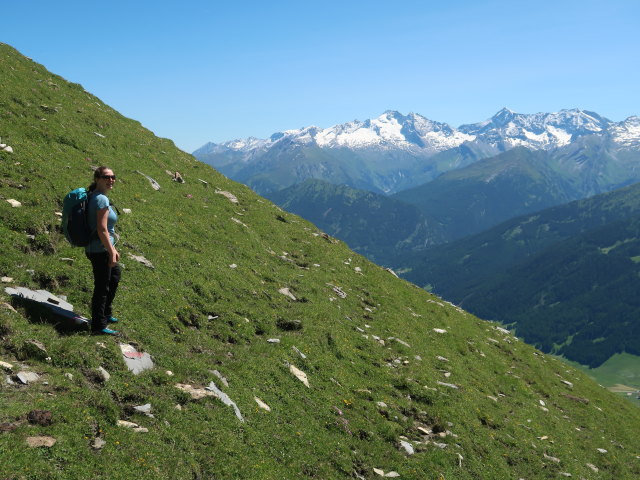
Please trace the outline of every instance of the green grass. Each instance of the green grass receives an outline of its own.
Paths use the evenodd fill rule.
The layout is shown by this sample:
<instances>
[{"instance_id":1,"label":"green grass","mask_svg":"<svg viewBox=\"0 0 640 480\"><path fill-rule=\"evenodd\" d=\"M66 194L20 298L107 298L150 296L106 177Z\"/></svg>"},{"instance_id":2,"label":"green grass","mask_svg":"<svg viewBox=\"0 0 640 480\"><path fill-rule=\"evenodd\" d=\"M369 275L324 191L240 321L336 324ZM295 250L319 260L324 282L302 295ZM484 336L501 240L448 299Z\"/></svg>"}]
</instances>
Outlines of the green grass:
<instances>
[{"instance_id":1,"label":"green grass","mask_svg":"<svg viewBox=\"0 0 640 480\"><path fill-rule=\"evenodd\" d=\"M402 479L454 479L557 478L562 471L579 478L633 479L640 475L639 409L601 388L581 372L524 344L372 264L334 240L322 237L313 225L283 211L141 127L139 123L126 119L78 86L52 74L5 45L0 45L0 136L16 153L0 155L0 275L14 278L9 284L46 289L65 296L85 315L92 290L90 267L81 250L68 246L59 231L57 212L65 192L88 183L92 165L108 164L119 177L111 197L120 208L131 208L119 221L124 272L115 307L124 339L152 355L157 368L135 377L124 367L115 338L96 338L83 333L62 335L50 324L0 305L0 359L41 374L45 382L21 387L0 382L0 423L21 422L16 430L0 433L0 479L221 479L376 478L372 468L398 471ZM176 382L206 387L213 379L237 404L247 421L241 422L216 398L193 400L175 387ZM29 425L23 418L33 409L52 411L52 426ZM47 434L58 440L52 448L28 449L26 437ZM45 344L50 361L31 353L25 343L32 338ZM134 421L150 430L139 434L116 425L119 419ZM289 363L307 373L311 388L307 388L289 372ZM418 452L408 457L398 446L401 436L410 439ZM135 412L131 407L151 402L154 419ZM152 270L132 260L128 254L143 255L155 265ZM155 178L163 187L155 192L136 169ZM93 373L101 365L112 375L103 385ZM102 450L93 450L89 444L98 436L107 442ZM166 171L179 171L187 183L174 183ZM216 192L217 188L237 195L238 205ZM230 384L224 388L211 372L218 369ZM259 409L253 397L259 397L271 407L271 413ZM449 434L429 439L418 428ZM288 287L298 300L294 301L277 292ZM300 320L302 329L286 330L291 320ZM13 209L5 199L17 199L23 206ZM335 293L334 285L346 293L345 299ZM11 301L0 291L0 303ZM459 385L456 390L437 382ZM598 466L597 475L586 464Z\"/></svg>"}]
</instances>

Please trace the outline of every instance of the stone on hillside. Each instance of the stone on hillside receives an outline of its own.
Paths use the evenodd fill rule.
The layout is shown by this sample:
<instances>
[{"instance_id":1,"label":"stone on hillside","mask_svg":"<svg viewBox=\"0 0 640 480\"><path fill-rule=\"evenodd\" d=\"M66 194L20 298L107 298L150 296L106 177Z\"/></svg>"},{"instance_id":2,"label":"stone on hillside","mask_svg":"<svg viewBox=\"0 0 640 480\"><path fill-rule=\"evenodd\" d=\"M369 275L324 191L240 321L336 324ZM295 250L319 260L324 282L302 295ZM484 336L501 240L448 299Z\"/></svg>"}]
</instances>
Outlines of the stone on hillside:
<instances>
[{"instance_id":1,"label":"stone on hillside","mask_svg":"<svg viewBox=\"0 0 640 480\"><path fill-rule=\"evenodd\" d=\"M609 452L605 449L601 448L597 448L598 453L605 454Z\"/></svg>"},{"instance_id":2,"label":"stone on hillside","mask_svg":"<svg viewBox=\"0 0 640 480\"><path fill-rule=\"evenodd\" d=\"M599 469L594 465L590 463L588 463L585 465L593 471L597 473L599 472Z\"/></svg>"},{"instance_id":3,"label":"stone on hillside","mask_svg":"<svg viewBox=\"0 0 640 480\"><path fill-rule=\"evenodd\" d=\"M234 217L232 217L231 220L238 224L243 226L247 228L249 227L244 223L238 219Z\"/></svg>"},{"instance_id":4,"label":"stone on hillside","mask_svg":"<svg viewBox=\"0 0 640 480\"><path fill-rule=\"evenodd\" d=\"M10 373L13 371L14 366L8 362L0 361L0 368Z\"/></svg>"},{"instance_id":5,"label":"stone on hillside","mask_svg":"<svg viewBox=\"0 0 640 480\"><path fill-rule=\"evenodd\" d=\"M380 408L388 408L387 404L386 403L382 401L379 401L375 404Z\"/></svg>"},{"instance_id":6,"label":"stone on hillside","mask_svg":"<svg viewBox=\"0 0 640 480\"><path fill-rule=\"evenodd\" d=\"M566 380L561 380L561 384L562 383L570 387L571 388L573 388L573 383Z\"/></svg>"},{"instance_id":7,"label":"stone on hillside","mask_svg":"<svg viewBox=\"0 0 640 480\"><path fill-rule=\"evenodd\" d=\"M72 380L73 380L73 374L66 372L68 373L64 373L64 375L67 379Z\"/></svg>"},{"instance_id":8,"label":"stone on hillside","mask_svg":"<svg viewBox=\"0 0 640 480\"><path fill-rule=\"evenodd\" d=\"M91 447L94 449L99 450L103 448L106 444L106 441L103 439L99 437L96 437L91 443Z\"/></svg>"},{"instance_id":9,"label":"stone on hillside","mask_svg":"<svg viewBox=\"0 0 640 480\"><path fill-rule=\"evenodd\" d=\"M102 134L97 132L93 132L95 135L101 138L106 138L105 135Z\"/></svg>"},{"instance_id":10,"label":"stone on hillside","mask_svg":"<svg viewBox=\"0 0 640 480\"><path fill-rule=\"evenodd\" d=\"M290 298L295 301L297 300L295 296L293 295L288 287L284 287L280 289L279 288L278 292Z\"/></svg>"},{"instance_id":11,"label":"stone on hillside","mask_svg":"<svg viewBox=\"0 0 640 480\"><path fill-rule=\"evenodd\" d=\"M137 170L135 172L145 177L150 183L153 189L157 191L158 190L161 188L158 182L149 176Z\"/></svg>"},{"instance_id":12,"label":"stone on hillside","mask_svg":"<svg viewBox=\"0 0 640 480\"><path fill-rule=\"evenodd\" d=\"M110 380L111 376L106 369L105 369L101 366L96 369L97 374L98 374L99 379L100 377L101 382L105 383Z\"/></svg>"},{"instance_id":13,"label":"stone on hillside","mask_svg":"<svg viewBox=\"0 0 640 480\"><path fill-rule=\"evenodd\" d=\"M306 373L305 373L293 365L290 365L289 368L290 372L300 380L303 384L309 388L310 388L310 386Z\"/></svg>"},{"instance_id":14,"label":"stone on hillside","mask_svg":"<svg viewBox=\"0 0 640 480\"><path fill-rule=\"evenodd\" d=\"M400 475L399 473L394 471L391 471L383 475L387 478L396 478L400 477Z\"/></svg>"},{"instance_id":15,"label":"stone on hillside","mask_svg":"<svg viewBox=\"0 0 640 480\"><path fill-rule=\"evenodd\" d=\"M456 385L439 381L437 381L437 384L443 386L445 386L449 388L455 389L459 389L460 388Z\"/></svg>"},{"instance_id":16,"label":"stone on hillside","mask_svg":"<svg viewBox=\"0 0 640 480\"><path fill-rule=\"evenodd\" d=\"M449 362L449 359L445 358L447 357L437 356L436 359L440 361L447 362Z\"/></svg>"},{"instance_id":17,"label":"stone on hillside","mask_svg":"<svg viewBox=\"0 0 640 480\"><path fill-rule=\"evenodd\" d=\"M117 422L117 426L118 426L131 429L139 427L139 425L133 422L122 420L118 420Z\"/></svg>"},{"instance_id":18,"label":"stone on hillside","mask_svg":"<svg viewBox=\"0 0 640 480\"><path fill-rule=\"evenodd\" d=\"M202 388L197 388L187 384L176 384L175 387L189 394L192 399L197 400L208 396L210 397L214 397L218 396L213 392Z\"/></svg>"},{"instance_id":19,"label":"stone on hillside","mask_svg":"<svg viewBox=\"0 0 640 480\"><path fill-rule=\"evenodd\" d=\"M380 469L374 468L373 467L373 472L380 476L384 476L384 471Z\"/></svg>"},{"instance_id":20,"label":"stone on hillside","mask_svg":"<svg viewBox=\"0 0 640 480\"><path fill-rule=\"evenodd\" d=\"M20 371L16 376L19 382L25 385L37 382L40 378L40 377L37 373L28 371Z\"/></svg>"},{"instance_id":21,"label":"stone on hillside","mask_svg":"<svg viewBox=\"0 0 640 480\"><path fill-rule=\"evenodd\" d=\"M34 436L32 437L27 437L26 442L29 447L34 448L44 447L49 448L53 446L58 441L54 438L49 436Z\"/></svg>"},{"instance_id":22,"label":"stone on hillside","mask_svg":"<svg viewBox=\"0 0 640 480\"><path fill-rule=\"evenodd\" d=\"M306 359L307 357L304 353L300 351L297 347L293 346L292 348L302 359Z\"/></svg>"},{"instance_id":23,"label":"stone on hillside","mask_svg":"<svg viewBox=\"0 0 640 480\"><path fill-rule=\"evenodd\" d=\"M269 412L271 411L271 408L264 402L259 398L258 397L254 397L254 399L260 408L261 408Z\"/></svg>"},{"instance_id":24,"label":"stone on hillside","mask_svg":"<svg viewBox=\"0 0 640 480\"><path fill-rule=\"evenodd\" d=\"M230 202L235 204L239 203L237 197L231 193L226 191L220 190L216 190L215 193L223 196L227 198Z\"/></svg>"},{"instance_id":25,"label":"stone on hillside","mask_svg":"<svg viewBox=\"0 0 640 480\"><path fill-rule=\"evenodd\" d=\"M266 340L268 341L266 342L274 344L279 344L281 342L279 338L271 338Z\"/></svg>"},{"instance_id":26,"label":"stone on hillside","mask_svg":"<svg viewBox=\"0 0 640 480\"><path fill-rule=\"evenodd\" d=\"M15 280L11 277L4 276L0 278L0 281L4 283L11 283Z\"/></svg>"},{"instance_id":27,"label":"stone on hillside","mask_svg":"<svg viewBox=\"0 0 640 480\"><path fill-rule=\"evenodd\" d=\"M347 297L347 295L340 287L329 284L327 285L331 287L332 287L333 292L337 294L340 298L344 298L343 299Z\"/></svg>"},{"instance_id":28,"label":"stone on hillside","mask_svg":"<svg viewBox=\"0 0 640 480\"><path fill-rule=\"evenodd\" d=\"M205 387L206 390L214 392L219 399L226 405L232 407L237 418L242 422L244 422L244 419L239 409L234 401L232 401L228 395L220 390L215 384L214 382L210 382L209 386Z\"/></svg>"},{"instance_id":29,"label":"stone on hillside","mask_svg":"<svg viewBox=\"0 0 640 480\"><path fill-rule=\"evenodd\" d=\"M559 458L547 455L548 454L544 453L543 456L545 459L551 461L555 463L561 463L561 461Z\"/></svg>"},{"instance_id":30,"label":"stone on hillside","mask_svg":"<svg viewBox=\"0 0 640 480\"><path fill-rule=\"evenodd\" d=\"M447 330L438 328L434 328L433 331L440 334L444 334L447 333Z\"/></svg>"},{"instance_id":31,"label":"stone on hillside","mask_svg":"<svg viewBox=\"0 0 640 480\"><path fill-rule=\"evenodd\" d=\"M411 346L406 342L400 339L393 337L389 337L388 340L393 340L409 348L411 348Z\"/></svg>"},{"instance_id":32,"label":"stone on hillside","mask_svg":"<svg viewBox=\"0 0 640 480\"><path fill-rule=\"evenodd\" d=\"M397 278L399 278L399 277L392 269L388 268L384 268L384 270L390 273Z\"/></svg>"},{"instance_id":33,"label":"stone on hillside","mask_svg":"<svg viewBox=\"0 0 640 480\"><path fill-rule=\"evenodd\" d=\"M22 206L21 202L18 201L14 199L8 199L6 200L10 205L15 208L20 207Z\"/></svg>"},{"instance_id":34,"label":"stone on hillside","mask_svg":"<svg viewBox=\"0 0 640 480\"><path fill-rule=\"evenodd\" d=\"M152 269L154 269L154 267L152 263L147 259L144 256L136 255L129 253L128 252L128 256L132 259Z\"/></svg>"},{"instance_id":35,"label":"stone on hillside","mask_svg":"<svg viewBox=\"0 0 640 480\"><path fill-rule=\"evenodd\" d=\"M234 269L236 269L238 267L237 264L233 263L235 264L231 264L230 263L229 268Z\"/></svg>"},{"instance_id":36,"label":"stone on hillside","mask_svg":"<svg viewBox=\"0 0 640 480\"><path fill-rule=\"evenodd\" d=\"M124 208L122 209L123 213L127 214L131 214L132 212L133 211L129 208Z\"/></svg>"},{"instance_id":37,"label":"stone on hillside","mask_svg":"<svg viewBox=\"0 0 640 480\"><path fill-rule=\"evenodd\" d=\"M12 147L7 145L2 148L2 151L4 151L8 153L12 153L14 152Z\"/></svg>"},{"instance_id":38,"label":"stone on hillside","mask_svg":"<svg viewBox=\"0 0 640 480\"><path fill-rule=\"evenodd\" d=\"M412 444L405 440L400 440L400 445L408 455L413 455L415 452L414 448Z\"/></svg>"},{"instance_id":39,"label":"stone on hillside","mask_svg":"<svg viewBox=\"0 0 640 480\"><path fill-rule=\"evenodd\" d=\"M119 344L123 358L128 369L135 375L139 374L143 371L153 368L154 365L150 355L145 352L138 352L132 345L126 344Z\"/></svg>"},{"instance_id":40,"label":"stone on hillside","mask_svg":"<svg viewBox=\"0 0 640 480\"><path fill-rule=\"evenodd\" d=\"M214 370L210 372L217 377L222 382L225 387L229 387L229 384L227 379L217 370Z\"/></svg>"}]
</instances>

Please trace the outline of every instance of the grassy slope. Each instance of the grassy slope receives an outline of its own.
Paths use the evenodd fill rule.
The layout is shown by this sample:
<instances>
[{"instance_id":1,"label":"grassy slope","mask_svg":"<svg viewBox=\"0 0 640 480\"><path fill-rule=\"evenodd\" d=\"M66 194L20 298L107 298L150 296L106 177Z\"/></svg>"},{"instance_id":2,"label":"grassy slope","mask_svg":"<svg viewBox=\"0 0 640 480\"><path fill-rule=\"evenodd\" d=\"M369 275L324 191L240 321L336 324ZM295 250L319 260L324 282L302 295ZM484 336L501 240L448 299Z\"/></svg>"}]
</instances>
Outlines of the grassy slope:
<instances>
[{"instance_id":1,"label":"grassy slope","mask_svg":"<svg viewBox=\"0 0 640 480\"><path fill-rule=\"evenodd\" d=\"M47 382L23 387L0 384L0 423L15 421L34 408L51 410L55 422L49 428L22 424L15 431L0 433L0 478L254 478L374 478L373 467L398 471L403 479L554 478L566 471L578 478L635 478L640 475L638 430L640 410L610 394L577 371L495 330L492 325L447 305L354 254L344 244L324 240L312 225L280 210L245 187L230 181L108 107L81 88L53 75L5 45L0 45L0 137L14 148L15 154L0 153L0 274L15 278L12 283L68 295L79 311L88 312L90 271L81 251L67 246L57 230L57 211L64 193L88 181L91 165L109 164L120 177L112 197L119 206L133 212L120 218L124 276L116 307L124 337L153 355L157 368L134 377L121 362L116 340L79 334L61 335L48 323L37 322L0 305L0 358L42 374ZM218 399L191 400L173 386L179 382L202 386L212 381L215 368L230 380L225 390L247 418L243 424ZM27 435L49 434L59 441L50 449L28 449L24 442ZM48 363L30 354L24 343L30 338L43 342L52 360ZM453 432L434 441L448 444L444 449L426 443L420 426ZM115 426L118 419L129 419L150 428L143 435ZM311 387L306 387L289 373L286 361L308 373ZM419 451L409 457L397 447L401 435L410 439ZM154 419L132 413L131 407L151 402ZM113 376L102 386L91 372L103 365ZM284 320L301 320L301 331L284 331L277 326ZM145 256L155 264L153 271L128 258L129 253ZM156 193L135 169L152 176L163 185ZM181 172L187 183L172 183L165 170ZM216 187L236 194L239 205L215 193ZM98 435L108 443L96 452L88 444ZM255 395L271 406L270 414L256 407ZM298 302L277 292L289 286ZM18 199L24 206L12 209L7 198ZM331 285L342 287L347 298L337 296ZM303 361L292 349L294 345L307 355ZM587 405L565 395L590 399ZM272 336L282 339L280 344L266 343ZM437 381L459 385L459 389L442 386ZM402 338L410 348L388 337ZM598 475L585 464L600 467ZM384 347L372 335L386 339ZM75 258L73 265L59 259Z\"/></svg>"}]
</instances>

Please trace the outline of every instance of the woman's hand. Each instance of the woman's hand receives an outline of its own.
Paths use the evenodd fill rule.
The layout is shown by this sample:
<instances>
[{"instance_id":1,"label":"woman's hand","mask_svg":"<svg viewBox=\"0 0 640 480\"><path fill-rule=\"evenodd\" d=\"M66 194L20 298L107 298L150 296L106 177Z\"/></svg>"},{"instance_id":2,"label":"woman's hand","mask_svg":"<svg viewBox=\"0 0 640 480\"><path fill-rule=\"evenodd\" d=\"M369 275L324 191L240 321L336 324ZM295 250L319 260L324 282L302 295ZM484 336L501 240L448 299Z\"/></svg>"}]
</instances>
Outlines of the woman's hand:
<instances>
[{"instance_id":1,"label":"woman's hand","mask_svg":"<svg viewBox=\"0 0 640 480\"><path fill-rule=\"evenodd\" d=\"M120 259L120 255L118 251L114 249L110 252L110 256L109 267L113 267L118 263Z\"/></svg>"}]
</instances>

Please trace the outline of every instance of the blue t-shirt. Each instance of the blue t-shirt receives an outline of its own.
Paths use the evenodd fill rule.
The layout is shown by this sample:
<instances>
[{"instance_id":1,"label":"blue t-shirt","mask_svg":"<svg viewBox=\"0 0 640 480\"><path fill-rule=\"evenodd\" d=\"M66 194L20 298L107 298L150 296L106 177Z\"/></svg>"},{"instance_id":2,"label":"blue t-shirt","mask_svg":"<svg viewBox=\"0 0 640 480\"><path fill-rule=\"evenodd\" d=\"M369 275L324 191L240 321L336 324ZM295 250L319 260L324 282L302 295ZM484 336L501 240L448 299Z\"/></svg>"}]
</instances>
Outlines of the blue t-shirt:
<instances>
[{"instance_id":1,"label":"blue t-shirt","mask_svg":"<svg viewBox=\"0 0 640 480\"><path fill-rule=\"evenodd\" d=\"M117 214L113 207L111 207L108 197L104 194L92 192L89 197L88 208L88 223L92 232L97 232L97 211L109 207L109 211L107 219L107 226L112 246L116 243L115 225L117 221ZM105 252L106 250L96 233L93 237L89 245L84 250L89 253L94 253Z\"/></svg>"}]
</instances>

